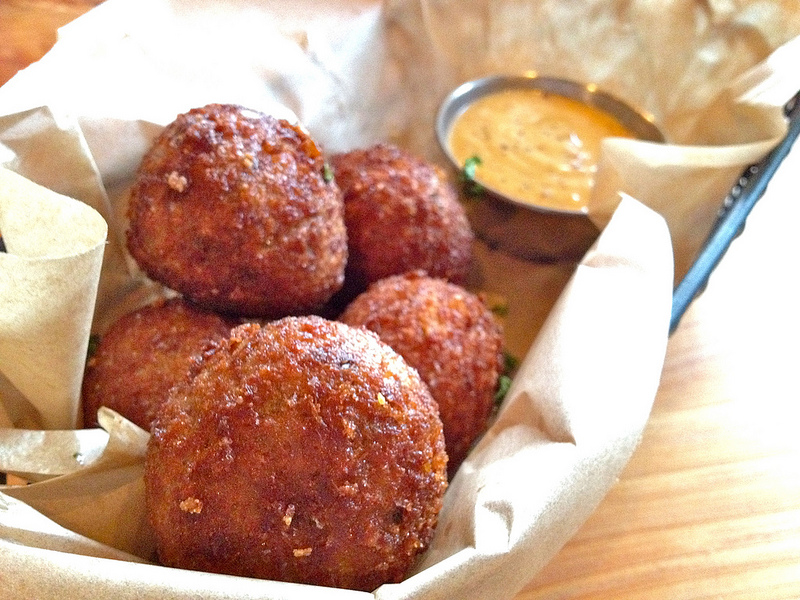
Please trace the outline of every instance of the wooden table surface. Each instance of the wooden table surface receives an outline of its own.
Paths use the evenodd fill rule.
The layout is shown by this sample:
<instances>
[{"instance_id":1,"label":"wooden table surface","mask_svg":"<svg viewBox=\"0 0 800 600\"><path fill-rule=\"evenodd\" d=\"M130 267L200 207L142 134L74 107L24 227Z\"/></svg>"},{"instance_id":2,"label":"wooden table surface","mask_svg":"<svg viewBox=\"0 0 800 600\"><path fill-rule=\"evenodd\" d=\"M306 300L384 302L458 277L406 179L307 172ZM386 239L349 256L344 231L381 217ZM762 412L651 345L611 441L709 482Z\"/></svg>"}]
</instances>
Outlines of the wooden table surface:
<instances>
[{"instance_id":1,"label":"wooden table surface","mask_svg":"<svg viewBox=\"0 0 800 600\"><path fill-rule=\"evenodd\" d=\"M796 378L800 368L800 275L794 260L800 255L794 242L800 215L800 144L788 158L752 214L743 236L736 241L714 274L706 292L693 303L669 343L660 389L641 443L619 481L589 520L543 571L536 574L517 600L559 600L576 598L665 600L718 598L726 600L800 598L800 387ZM101 0L0 0L0 84L48 50L55 40L56 29L98 4Z\"/></svg>"}]
</instances>

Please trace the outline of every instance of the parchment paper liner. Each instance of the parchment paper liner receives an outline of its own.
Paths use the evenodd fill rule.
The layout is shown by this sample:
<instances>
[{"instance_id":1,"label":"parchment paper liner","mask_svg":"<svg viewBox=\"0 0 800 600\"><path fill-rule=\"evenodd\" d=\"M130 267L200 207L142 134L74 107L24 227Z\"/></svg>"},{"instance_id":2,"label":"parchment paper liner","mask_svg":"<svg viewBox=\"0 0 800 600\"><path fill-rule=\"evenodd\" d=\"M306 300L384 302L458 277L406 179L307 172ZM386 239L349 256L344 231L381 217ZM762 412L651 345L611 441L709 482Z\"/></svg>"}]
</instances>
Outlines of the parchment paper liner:
<instances>
[{"instance_id":1,"label":"parchment paper liner","mask_svg":"<svg viewBox=\"0 0 800 600\"><path fill-rule=\"evenodd\" d=\"M124 196L134 167L153 135L180 110L209 101L236 101L271 112L291 109L329 152L389 138L436 159L430 124L437 101L458 82L490 72L529 70L594 82L658 116L671 139L686 147L650 150L610 146L598 179L597 220L616 214L597 247L587 255L527 357L498 421L454 479L437 536L415 575L401 584L380 587L375 597L452 598L509 597L555 553L596 506L632 452L653 401L665 345L672 263L663 220L631 199L614 212L621 192L677 161L676 175L655 185L658 196L687 207L675 224L667 214L677 249L686 249L683 217L691 234L708 227L707 219L742 167L771 147L784 131L778 108L797 87L797 41L786 45L759 65L759 61L800 31L795 13L755 16L746 6L708 5L700 17L680 2L629 2L622 13L615 4L576 3L567 9L544 4L496 3L424 2L270 2L256 8L244 1L224 3L111 0L64 30L54 52L0 90L2 161L16 171L93 205L111 225L94 323L96 330L161 290L143 281L120 245ZM3 537L2 569L11 576L11 596L66 593L73 597L184 597L201 590L205 597L330 598L333 591L98 560L94 557L132 558L65 530L2 495ZM97 509L105 497L67 497L75 482L87 479L106 491L127 488L136 497L142 438L129 448L114 441L130 424L108 417L109 440L82 441L46 438L5 454L27 473L34 467L36 445L60 456L41 482L17 492L74 528L143 556L150 550L137 534L138 512L125 527L107 526L128 513ZM554 299L549 294L536 298L537 281L560 289L572 272L522 264L479 247L474 285L504 292L511 288L510 346L525 351ZM76 152L59 153L83 176L50 177L53 155L44 150L58 131L77 144ZM689 185L698 156L710 156L720 170L714 184L698 190ZM75 445L96 458L88 468L78 463ZM738 38L729 34L734 25L753 34ZM669 27L639 28L655 19ZM526 300L538 317L526 319ZM342 597L370 597L343 591Z\"/></svg>"},{"instance_id":2,"label":"parchment paper liner","mask_svg":"<svg viewBox=\"0 0 800 600\"><path fill-rule=\"evenodd\" d=\"M414 575L402 583L383 586L374 593L379 598L419 598L485 597L490 592L505 595L518 589L559 549L598 504L634 450L654 397L666 345L672 262L668 233L662 219L633 199L622 203L609 227L578 268L526 358L493 427L473 451L452 482L434 542ZM143 508L141 470L147 434L105 408L101 411L101 424L109 432L108 443L94 463L29 486L4 488L4 492L28 504L9 503L0 513L0 524L18 534L21 520L32 516L42 531L41 519L26 507L33 506L70 529L144 558L152 554ZM94 555L100 550L82 538L72 539L56 527L46 536L32 536L32 546L67 550ZM72 454L86 432L75 432L75 441L61 431L39 433L38 444L44 454ZM274 591L272 582L263 582L264 597L307 598L302 586ZM160 593L177 593L184 577L172 570L161 579ZM61 565L68 559L27 551L23 555ZM119 581L91 582L96 594L115 589ZM71 586L85 586L84 570L64 576ZM20 462L31 471L32 450ZM5 434L5 445L15 444L13 430ZM81 451L94 454L106 441L99 437L96 448ZM8 555L14 565L22 557ZM44 585L40 580L25 585ZM76 567L85 561L76 557Z\"/></svg>"},{"instance_id":3,"label":"parchment paper liner","mask_svg":"<svg viewBox=\"0 0 800 600\"><path fill-rule=\"evenodd\" d=\"M35 185L13 172L0 168L0 227L7 252L0 255L0 391L14 403L18 420L29 420L28 426L42 426L46 428L66 428L74 426L82 377L83 366L97 290L107 229L106 223L98 213L84 204ZM18 395L28 398L35 411L27 410ZM10 421L0 407L0 423L10 426Z\"/></svg>"}]
</instances>

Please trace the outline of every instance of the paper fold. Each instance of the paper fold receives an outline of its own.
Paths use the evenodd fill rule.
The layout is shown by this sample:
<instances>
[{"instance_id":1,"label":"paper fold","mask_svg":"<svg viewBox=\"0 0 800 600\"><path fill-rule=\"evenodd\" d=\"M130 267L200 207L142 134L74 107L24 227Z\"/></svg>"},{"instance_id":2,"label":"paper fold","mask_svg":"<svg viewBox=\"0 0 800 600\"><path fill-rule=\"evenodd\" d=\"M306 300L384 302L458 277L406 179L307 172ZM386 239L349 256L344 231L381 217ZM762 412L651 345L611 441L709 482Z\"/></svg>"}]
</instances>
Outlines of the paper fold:
<instances>
[{"instance_id":1,"label":"paper fold","mask_svg":"<svg viewBox=\"0 0 800 600\"><path fill-rule=\"evenodd\" d=\"M490 591L508 598L528 581L531 572L543 566L573 534L595 508L627 462L646 423L664 357L671 303L672 259L668 231L662 218L631 198L622 202L608 228L581 263L524 361L495 423L464 463L451 484L432 546L414 574L401 584L384 585L375 592L376 598L480 598ZM68 474L24 487L7 487L4 492L37 508L71 530L142 558L152 558L153 547L143 508L142 466L148 434L106 409L101 409L100 422L109 433L108 443L92 464ZM286 598L304 598L302 588Z\"/></svg>"},{"instance_id":2,"label":"paper fold","mask_svg":"<svg viewBox=\"0 0 800 600\"><path fill-rule=\"evenodd\" d=\"M545 565L590 514L619 475L639 441L656 391L666 346L672 272L669 233L662 218L639 203L628 198L621 203L610 224L580 264L520 368L496 422L467 459L451 483L436 537L421 566L422 572L398 586L384 586L375 595L380 598L437 598L511 596L526 584L531 574Z\"/></svg>"},{"instance_id":3,"label":"paper fold","mask_svg":"<svg viewBox=\"0 0 800 600\"><path fill-rule=\"evenodd\" d=\"M134 562L151 560L153 547L142 507L142 458L148 434L106 412L102 430L72 434L89 331L102 332L115 318L165 292L139 272L124 248L125 207L136 166L155 135L177 112L212 101L233 101L302 122L327 153L386 139L433 160L441 160L431 125L439 102L458 83L490 73L530 71L592 82L657 117L670 142L665 147L610 139L605 147L590 212L606 229L579 266L524 263L477 243L472 287L507 299L507 347L524 360L498 419L453 479L433 544L405 582L379 587L373 598L408 599L512 597L570 538L614 482L639 440L657 387L666 344L672 286L702 242L724 196L745 165L767 153L785 129L779 107L798 86L800 16L752 9L757 3L688 3L677 0L597 3L476 2L417 0L287 1L110 0L63 30L55 50L0 89L0 163L52 192L4 171L0 187L0 229L9 251L0 255L0 374L0 425L33 428L34 433L2 432L2 468L31 477L34 484L0 492L0 569L11 583L10 597L265 598L369 598L371 594L195 573ZM29 223L46 225L46 235L31 239ZM70 224L59 236L48 219ZM41 198L42 221L33 215Z\"/></svg>"},{"instance_id":4,"label":"paper fold","mask_svg":"<svg viewBox=\"0 0 800 600\"><path fill-rule=\"evenodd\" d=\"M0 228L7 251L0 254L0 355L0 376L19 391L37 411L37 426L54 429L67 429L75 427L84 364L108 227L102 217L87 205L39 187L13 172L0 168Z\"/></svg>"}]
</instances>

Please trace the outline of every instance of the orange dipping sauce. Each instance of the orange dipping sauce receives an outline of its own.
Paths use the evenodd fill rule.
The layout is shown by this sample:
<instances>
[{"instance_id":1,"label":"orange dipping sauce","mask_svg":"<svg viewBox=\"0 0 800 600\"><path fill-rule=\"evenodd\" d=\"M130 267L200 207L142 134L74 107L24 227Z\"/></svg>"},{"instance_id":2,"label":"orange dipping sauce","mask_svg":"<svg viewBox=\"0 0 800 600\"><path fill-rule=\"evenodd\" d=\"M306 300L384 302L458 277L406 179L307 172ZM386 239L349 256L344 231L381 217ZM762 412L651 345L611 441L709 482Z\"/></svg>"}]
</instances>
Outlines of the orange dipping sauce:
<instances>
[{"instance_id":1,"label":"orange dipping sauce","mask_svg":"<svg viewBox=\"0 0 800 600\"><path fill-rule=\"evenodd\" d=\"M452 153L461 166L474 156L479 159L475 172L475 180L488 188L517 200L556 210L585 211L597 167L602 139L609 137L635 137L632 133L609 114L575 100L536 89L505 90L480 98L467 108L455 121L450 131L449 144Z\"/></svg>"}]
</instances>

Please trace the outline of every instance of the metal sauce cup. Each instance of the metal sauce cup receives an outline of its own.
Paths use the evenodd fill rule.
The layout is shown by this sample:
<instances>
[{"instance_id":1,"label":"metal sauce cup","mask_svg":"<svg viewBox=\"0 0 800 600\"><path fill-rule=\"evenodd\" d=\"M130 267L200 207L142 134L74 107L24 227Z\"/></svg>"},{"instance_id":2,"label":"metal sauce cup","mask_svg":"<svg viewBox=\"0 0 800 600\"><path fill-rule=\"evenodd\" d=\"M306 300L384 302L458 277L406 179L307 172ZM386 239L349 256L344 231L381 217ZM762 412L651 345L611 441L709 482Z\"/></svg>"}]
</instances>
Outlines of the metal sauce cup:
<instances>
[{"instance_id":1,"label":"metal sauce cup","mask_svg":"<svg viewBox=\"0 0 800 600\"><path fill-rule=\"evenodd\" d=\"M542 262L579 261L600 233L583 210L559 209L541 206L513 198L482 184L484 191L480 198L467 202L467 208L475 233L490 245L523 259ZM480 98L511 89L536 89L575 100L610 114L640 140L663 143L665 138L649 116L637 111L622 101L598 89L593 84L582 84L563 79L530 75L495 75L467 82L458 87L446 97L440 107L436 120L436 133L440 146L456 171L462 172L464 166L458 163L449 146L450 132L457 118L474 102Z\"/></svg>"}]
</instances>

